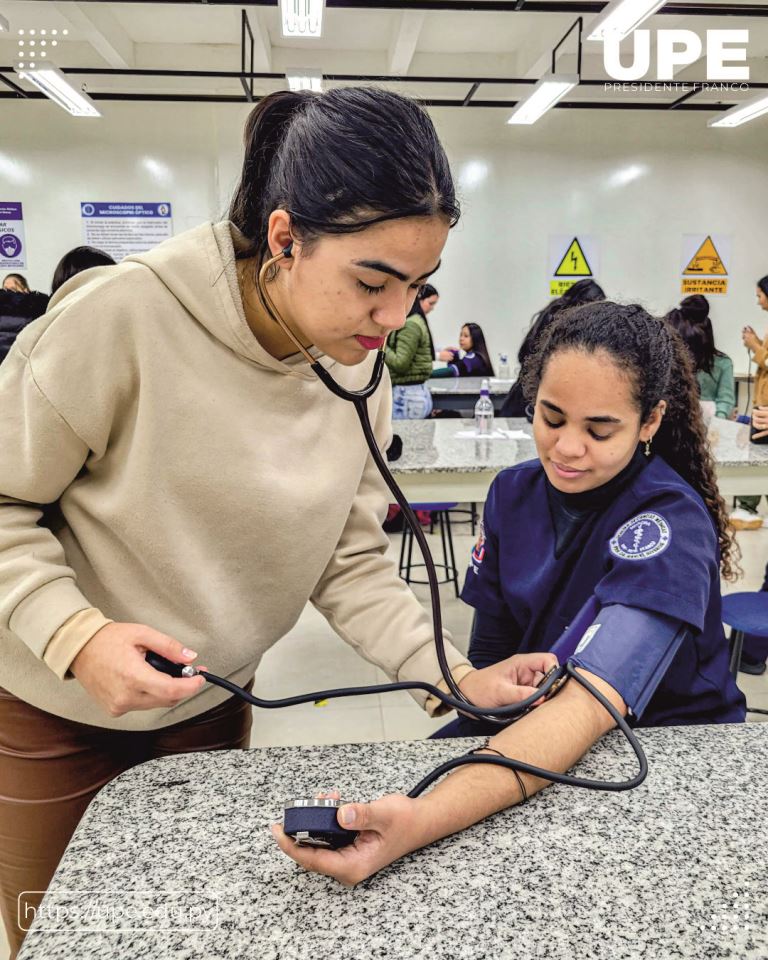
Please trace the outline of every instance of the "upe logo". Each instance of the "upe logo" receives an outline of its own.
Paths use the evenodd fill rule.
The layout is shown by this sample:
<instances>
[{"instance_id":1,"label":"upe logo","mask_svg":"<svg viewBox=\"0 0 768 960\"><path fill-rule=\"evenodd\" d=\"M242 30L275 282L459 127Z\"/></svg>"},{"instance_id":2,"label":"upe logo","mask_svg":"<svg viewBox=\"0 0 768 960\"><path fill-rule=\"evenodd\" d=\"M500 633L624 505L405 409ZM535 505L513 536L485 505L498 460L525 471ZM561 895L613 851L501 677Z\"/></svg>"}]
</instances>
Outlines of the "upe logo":
<instances>
[{"instance_id":1,"label":"upe logo","mask_svg":"<svg viewBox=\"0 0 768 960\"><path fill-rule=\"evenodd\" d=\"M746 62L749 31L736 29L726 30L706 30L706 72L708 81L749 81L750 66L737 64ZM660 29L656 32L656 80L669 81L674 79L675 70L696 62L702 55L704 48L701 37L693 31L682 29ZM634 81L643 78L648 74L651 64L651 30L637 29L631 35L633 46L632 61L626 65L622 64L619 38L606 36L604 40L604 67L609 76L620 81Z\"/></svg>"}]
</instances>

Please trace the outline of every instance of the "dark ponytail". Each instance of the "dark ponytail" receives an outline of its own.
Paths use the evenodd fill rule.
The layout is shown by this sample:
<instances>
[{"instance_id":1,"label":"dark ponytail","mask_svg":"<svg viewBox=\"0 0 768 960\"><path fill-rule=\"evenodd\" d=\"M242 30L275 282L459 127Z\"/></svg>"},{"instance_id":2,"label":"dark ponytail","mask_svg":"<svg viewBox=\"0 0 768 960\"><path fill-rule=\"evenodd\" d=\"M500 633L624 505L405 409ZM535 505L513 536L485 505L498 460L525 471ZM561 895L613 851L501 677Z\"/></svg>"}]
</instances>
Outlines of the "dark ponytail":
<instances>
[{"instance_id":1,"label":"dark ponytail","mask_svg":"<svg viewBox=\"0 0 768 960\"><path fill-rule=\"evenodd\" d=\"M527 399L533 403L547 364L556 351L570 349L593 353L605 350L630 380L642 423L646 422L659 401L666 400L666 413L653 441L653 448L702 498L716 528L720 550L722 575L730 581L740 574L738 564L739 552L727 520L725 505L717 487L715 469L702 416L691 355L680 337L665 321L651 317L640 305L620 305L604 300L562 311L541 337L525 366L523 382Z\"/></svg>"},{"instance_id":2,"label":"dark ponytail","mask_svg":"<svg viewBox=\"0 0 768 960\"><path fill-rule=\"evenodd\" d=\"M692 295L683 299L678 306L666 315L665 320L676 330L692 354L695 372L703 371L711 373L716 356L724 356L715 347L714 334L709 314L709 301L702 295Z\"/></svg>"},{"instance_id":3,"label":"dark ponytail","mask_svg":"<svg viewBox=\"0 0 768 960\"><path fill-rule=\"evenodd\" d=\"M289 126L295 115L302 110L312 97L310 92L280 91L262 99L249 114L244 131L244 161L240 180L230 206L229 218L248 239L265 238L270 212L263 201L269 195L274 161L279 152ZM253 255L257 249L251 249L247 255ZM261 253L263 244L255 245Z\"/></svg>"},{"instance_id":4,"label":"dark ponytail","mask_svg":"<svg viewBox=\"0 0 768 960\"><path fill-rule=\"evenodd\" d=\"M279 91L262 99L249 116L245 130L245 155L241 177L228 216L251 243L239 257L266 255L268 219L273 210L284 209L291 215L292 230L305 246L320 235L356 232L378 222L406 217L442 215L453 227L460 215L448 161L429 116L416 102L389 91L372 87L349 87L320 93Z\"/></svg>"}]
</instances>

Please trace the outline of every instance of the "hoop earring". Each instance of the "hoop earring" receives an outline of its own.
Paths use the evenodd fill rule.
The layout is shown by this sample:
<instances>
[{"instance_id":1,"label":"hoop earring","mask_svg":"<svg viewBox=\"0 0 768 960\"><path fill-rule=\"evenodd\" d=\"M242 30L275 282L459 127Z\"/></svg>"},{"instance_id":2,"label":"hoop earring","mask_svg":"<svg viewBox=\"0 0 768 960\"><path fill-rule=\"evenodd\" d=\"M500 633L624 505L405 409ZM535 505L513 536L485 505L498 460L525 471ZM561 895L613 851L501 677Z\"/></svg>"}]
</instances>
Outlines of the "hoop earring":
<instances>
[{"instance_id":1,"label":"hoop earring","mask_svg":"<svg viewBox=\"0 0 768 960\"><path fill-rule=\"evenodd\" d=\"M525 416L529 423L533 423L535 409L534 405L530 402L525 408L524 412Z\"/></svg>"}]
</instances>

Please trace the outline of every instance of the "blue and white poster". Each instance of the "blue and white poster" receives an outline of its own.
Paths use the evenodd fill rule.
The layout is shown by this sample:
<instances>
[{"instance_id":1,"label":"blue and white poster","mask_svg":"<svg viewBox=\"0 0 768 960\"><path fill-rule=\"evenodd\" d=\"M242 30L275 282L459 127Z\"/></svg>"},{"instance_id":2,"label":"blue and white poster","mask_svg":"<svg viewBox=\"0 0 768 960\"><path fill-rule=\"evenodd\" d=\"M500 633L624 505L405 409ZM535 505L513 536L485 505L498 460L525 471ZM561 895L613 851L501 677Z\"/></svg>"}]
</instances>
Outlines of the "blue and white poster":
<instances>
[{"instance_id":1,"label":"blue and white poster","mask_svg":"<svg viewBox=\"0 0 768 960\"><path fill-rule=\"evenodd\" d=\"M151 203L107 202L81 202L81 219L84 244L100 248L118 261L131 254L144 252L173 235L171 204L167 202Z\"/></svg>"},{"instance_id":2,"label":"blue and white poster","mask_svg":"<svg viewBox=\"0 0 768 960\"><path fill-rule=\"evenodd\" d=\"M0 271L26 269L26 246L22 210L22 204L18 202L6 202L0 201Z\"/></svg>"}]
</instances>

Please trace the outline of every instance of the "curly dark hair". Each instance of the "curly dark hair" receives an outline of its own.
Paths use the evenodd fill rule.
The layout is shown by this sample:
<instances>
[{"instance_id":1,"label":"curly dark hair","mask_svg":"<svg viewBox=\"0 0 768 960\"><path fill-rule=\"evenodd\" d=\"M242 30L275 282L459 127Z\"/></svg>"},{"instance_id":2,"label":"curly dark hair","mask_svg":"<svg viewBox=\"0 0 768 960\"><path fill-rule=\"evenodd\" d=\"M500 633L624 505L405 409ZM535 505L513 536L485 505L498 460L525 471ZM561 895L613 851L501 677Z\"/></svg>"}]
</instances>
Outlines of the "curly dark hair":
<instances>
[{"instance_id":1,"label":"curly dark hair","mask_svg":"<svg viewBox=\"0 0 768 960\"><path fill-rule=\"evenodd\" d=\"M546 365L557 351L571 349L592 353L605 350L633 384L633 396L643 424L661 400L666 401L666 412L654 439L654 449L702 498L716 528L720 550L720 565L723 577L728 580L736 579L741 572L738 562L740 554L727 520L725 505L717 487L715 469L698 400L698 392L691 354L676 331L664 320L652 317L642 306L601 301L586 304L562 311L542 335L526 362L523 374L523 386L528 402L534 402Z\"/></svg>"}]
</instances>

